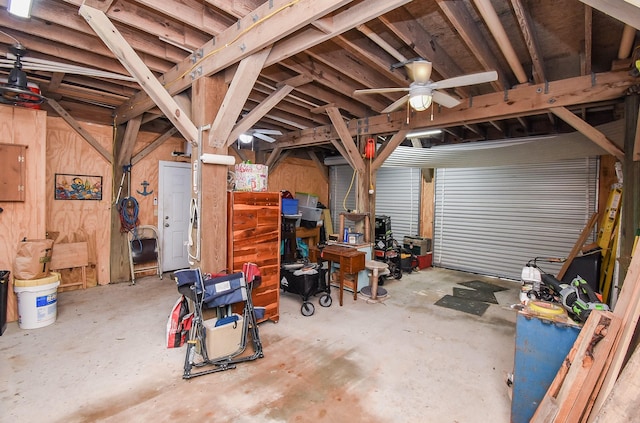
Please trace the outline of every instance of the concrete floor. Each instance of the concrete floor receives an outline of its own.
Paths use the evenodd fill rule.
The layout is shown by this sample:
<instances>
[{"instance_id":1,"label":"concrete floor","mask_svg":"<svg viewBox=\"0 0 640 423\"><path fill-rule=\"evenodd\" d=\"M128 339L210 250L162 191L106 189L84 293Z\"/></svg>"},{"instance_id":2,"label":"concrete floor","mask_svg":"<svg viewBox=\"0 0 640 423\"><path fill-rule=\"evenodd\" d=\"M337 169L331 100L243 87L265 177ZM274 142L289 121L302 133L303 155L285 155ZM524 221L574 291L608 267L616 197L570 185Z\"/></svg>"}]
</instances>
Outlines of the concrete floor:
<instances>
[{"instance_id":1,"label":"concrete floor","mask_svg":"<svg viewBox=\"0 0 640 423\"><path fill-rule=\"evenodd\" d=\"M135 286L117 284L58 294L57 322L42 328L26 330L11 322L0 341L0 422L87 422L92 421L137 422L159 421L228 422L509 422L510 402L505 376L513 370L515 322L516 314L509 306L518 301L519 283L435 268L403 275L401 280L388 280L384 286L389 294L383 302L372 303L346 295L344 307L338 305L336 289L332 290L333 306L324 309L317 304L314 316L300 315L301 297L287 293L281 294L280 321L259 324L265 358L241 364L235 369L186 380L181 379L185 348L171 349L164 348L167 317L178 296L174 281L167 274L163 280L153 277L140 278ZM491 305L482 317L433 305L444 294L451 294L458 281L482 280L511 289L496 293L499 304Z\"/></svg>"}]
</instances>

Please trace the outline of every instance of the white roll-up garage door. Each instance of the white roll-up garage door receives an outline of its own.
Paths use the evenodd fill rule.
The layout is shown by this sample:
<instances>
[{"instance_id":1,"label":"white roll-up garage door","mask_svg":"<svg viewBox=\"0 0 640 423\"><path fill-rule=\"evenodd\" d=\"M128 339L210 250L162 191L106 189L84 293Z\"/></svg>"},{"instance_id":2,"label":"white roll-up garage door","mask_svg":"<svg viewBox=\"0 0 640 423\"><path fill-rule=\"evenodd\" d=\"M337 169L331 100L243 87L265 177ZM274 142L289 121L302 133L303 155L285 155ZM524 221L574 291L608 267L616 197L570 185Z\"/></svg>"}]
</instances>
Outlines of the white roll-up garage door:
<instances>
[{"instance_id":1,"label":"white roll-up garage door","mask_svg":"<svg viewBox=\"0 0 640 423\"><path fill-rule=\"evenodd\" d=\"M552 163L478 168L453 168L437 169L435 185L435 210L433 256L434 265L447 268L519 280L522 267L533 257L566 257L575 243L597 206L597 172L598 162L596 158L585 158ZM560 266L543 263L543 269L556 274Z\"/></svg>"},{"instance_id":2,"label":"white roll-up garage door","mask_svg":"<svg viewBox=\"0 0 640 423\"><path fill-rule=\"evenodd\" d=\"M421 173L420 169L388 167L379 169L376 175L376 201L375 205L376 215L385 215L390 216L393 235L398 242L402 243L405 236L416 236L419 232L420 200L420 191Z\"/></svg>"},{"instance_id":3,"label":"white roll-up garage door","mask_svg":"<svg viewBox=\"0 0 640 423\"><path fill-rule=\"evenodd\" d=\"M376 215L386 215L391 217L391 223L394 238L401 243L405 235L417 235L419 231L420 199L420 189L421 173L419 169L392 167L388 168L380 168L376 175ZM355 208L355 192L358 178L353 176L353 170L347 165L335 165L330 167L330 206L334 228L334 232L337 231L337 222L341 212ZM352 226L352 222L346 221L346 226ZM374 224L373 218L371 224Z\"/></svg>"}]
</instances>

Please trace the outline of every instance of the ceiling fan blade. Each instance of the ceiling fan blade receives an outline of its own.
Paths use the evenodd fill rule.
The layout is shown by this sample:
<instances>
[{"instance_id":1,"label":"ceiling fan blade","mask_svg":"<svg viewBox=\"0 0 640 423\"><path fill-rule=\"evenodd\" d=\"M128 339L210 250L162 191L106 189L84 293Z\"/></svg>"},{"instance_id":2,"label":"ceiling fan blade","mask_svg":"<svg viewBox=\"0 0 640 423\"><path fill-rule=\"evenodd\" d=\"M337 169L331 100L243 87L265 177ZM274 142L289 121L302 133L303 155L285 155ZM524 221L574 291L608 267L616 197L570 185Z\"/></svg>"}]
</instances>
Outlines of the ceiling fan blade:
<instances>
[{"instance_id":1,"label":"ceiling fan blade","mask_svg":"<svg viewBox=\"0 0 640 423\"><path fill-rule=\"evenodd\" d=\"M258 133L272 135L283 135L281 131L280 130L264 129L254 129L253 131Z\"/></svg>"},{"instance_id":2,"label":"ceiling fan blade","mask_svg":"<svg viewBox=\"0 0 640 423\"><path fill-rule=\"evenodd\" d=\"M405 64L409 78L413 81L419 84L425 84L429 82L432 70L432 63L428 61L424 60L417 60L412 62Z\"/></svg>"},{"instance_id":3,"label":"ceiling fan blade","mask_svg":"<svg viewBox=\"0 0 640 423\"><path fill-rule=\"evenodd\" d=\"M401 98L393 103L383 110L382 111L381 113L390 113L397 110L401 109L404 105L406 105L408 101L409 95L406 95Z\"/></svg>"},{"instance_id":4,"label":"ceiling fan blade","mask_svg":"<svg viewBox=\"0 0 640 423\"><path fill-rule=\"evenodd\" d=\"M254 132L253 135L255 137L267 142L272 143L276 141L276 139L258 132Z\"/></svg>"},{"instance_id":5,"label":"ceiling fan blade","mask_svg":"<svg viewBox=\"0 0 640 423\"><path fill-rule=\"evenodd\" d=\"M402 92L409 91L409 88L375 88L371 89L365 89L355 90L352 95L369 94L378 94L383 93L398 92Z\"/></svg>"},{"instance_id":6,"label":"ceiling fan blade","mask_svg":"<svg viewBox=\"0 0 640 423\"><path fill-rule=\"evenodd\" d=\"M437 91L432 92L433 101L445 107L450 108L455 107L460 104L459 100L443 92Z\"/></svg>"},{"instance_id":7,"label":"ceiling fan blade","mask_svg":"<svg viewBox=\"0 0 640 423\"><path fill-rule=\"evenodd\" d=\"M49 60L26 57L22 57L21 62L23 69L34 71L57 72L74 74L78 75L93 76L103 78L136 82L135 78L130 76L101 70L92 68L68 64ZM16 56L11 53L7 53L6 58L13 61L16 61ZM6 61L2 59L4 63Z\"/></svg>"},{"instance_id":8,"label":"ceiling fan blade","mask_svg":"<svg viewBox=\"0 0 640 423\"><path fill-rule=\"evenodd\" d=\"M494 81L498 79L497 71L489 71L478 73L465 75L451 78L432 83L433 88L438 89L452 88L456 87L465 86L482 83Z\"/></svg>"}]
</instances>

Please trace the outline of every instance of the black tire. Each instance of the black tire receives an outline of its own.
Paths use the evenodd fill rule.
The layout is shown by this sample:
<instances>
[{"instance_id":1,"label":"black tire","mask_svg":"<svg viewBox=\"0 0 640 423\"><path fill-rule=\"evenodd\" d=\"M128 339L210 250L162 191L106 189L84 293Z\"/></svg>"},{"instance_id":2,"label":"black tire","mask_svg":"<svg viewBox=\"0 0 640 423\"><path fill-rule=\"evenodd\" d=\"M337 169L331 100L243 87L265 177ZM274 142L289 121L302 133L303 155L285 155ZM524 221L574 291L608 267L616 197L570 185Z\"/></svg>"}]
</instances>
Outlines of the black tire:
<instances>
[{"instance_id":1,"label":"black tire","mask_svg":"<svg viewBox=\"0 0 640 423\"><path fill-rule=\"evenodd\" d=\"M398 280L402 278L402 270L401 268L396 266L392 271L392 274L394 278Z\"/></svg>"},{"instance_id":2,"label":"black tire","mask_svg":"<svg viewBox=\"0 0 640 423\"><path fill-rule=\"evenodd\" d=\"M330 307L332 303L332 299L330 295L329 294L325 294L321 296L319 300L319 304L323 307Z\"/></svg>"},{"instance_id":3,"label":"black tire","mask_svg":"<svg viewBox=\"0 0 640 423\"><path fill-rule=\"evenodd\" d=\"M314 305L310 302L303 302L303 303L301 307L301 314L304 316L308 316L306 317L313 315L315 311L315 309Z\"/></svg>"}]
</instances>

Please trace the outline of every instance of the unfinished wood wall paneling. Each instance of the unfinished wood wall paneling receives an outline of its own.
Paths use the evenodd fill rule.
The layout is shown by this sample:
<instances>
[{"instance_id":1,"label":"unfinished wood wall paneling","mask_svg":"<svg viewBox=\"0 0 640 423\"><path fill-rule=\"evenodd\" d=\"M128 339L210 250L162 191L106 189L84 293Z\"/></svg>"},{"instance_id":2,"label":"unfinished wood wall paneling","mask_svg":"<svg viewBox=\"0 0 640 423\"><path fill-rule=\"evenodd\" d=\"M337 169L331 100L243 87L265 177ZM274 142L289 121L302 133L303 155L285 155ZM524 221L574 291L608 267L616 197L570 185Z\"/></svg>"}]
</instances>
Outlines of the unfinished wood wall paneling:
<instances>
[{"instance_id":1,"label":"unfinished wood wall paneling","mask_svg":"<svg viewBox=\"0 0 640 423\"><path fill-rule=\"evenodd\" d=\"M87 272L87 285L91 286L108 284L110 280L110 246L108 242L102 242L111 238L111 227L106 223L110 221L113 181L112 176L112 167L72 128L62 118L48 117L47 122L46 201L48 211L46 221L47 230L59 233L56 242L87 242L89 254L89 268ZM103 185L102 200L54 200L54 179L56 173L101 176ZM112 127L85 123L84 127L107 151L112 151ZM80 274L71 277L80 278Z\"/></svg>"},{"instance_id":2,"label":"unfinished wood wall paneling","mask_svg":"<svg viewBox=\"0 0 640 423\"><path fill-rule=\"evenodd\" d=\"M313 194L318 196L320 202L329 208L329 185L312 160L287 157L273 172L269 171L268 182L268 191L274 192L286 190L295 195L295 192L303 192Z\"/></svg>"},{"instance_id":3,"label":"unfinished wood wall paneling","mask_svg":"<svg viewBox=\"0 0 640 423\"><path fill-rule=\"evenodd\" d=\"M27 108L20 108L8 106L0 106L0 142L10 144L18 144L27 145L26 156L26 171L25 202L0 202L0 206L4 210L0 215L0 269L11 271L10 279L11 283L8 290L7 321L11 322L17 320L17 306L16 299L13 289L13 264L19 241L26 237L32 239L44 238L46 233L45 224L46 202L45 203L46 133L47 120L45 112Z\"/></svg>"},{"instance_id":4,"label":"unfinished wood wall paneling","mask_svg":"<svg viewBox=\"0 0 640 423\"><path fill-rule=\"evenodd\" d=\"M131 167L131 195L137 200L139 207L139 212L138 217L141 225L149 225L158 226L158 205L154 203L154 199L157 199L159 194L159 161L178 161L176 157L172 157L171 153L174 151L182 151L184 148L184 139L179 137L171 137L145 157ZM145 148L157 138L157 134L140 132L135 146L134 155ZM149 275L155 275L156 271L152 269L138 274L136 278L143 277ZM143 195L145 188L142 184L146 181L148 184L145 191L152 194Z\"/></svg>"},{"instance_id":5,"label":"unfinished wood wall paneling","mask_svg":"<svg viewBox=\"0 0 640 423\"><path fill-rule=\"evenodd\" d=\"M178 161L177 158L171 156L172 151L182 151L184 148L184 139L177 137L171 137L156 149L134 165L131 170L131 194L137 201L139 205L139 219L141 225L149 225L158 226L157 212L158 206L154 204L154 198L158 198L159 168L158 161ZM138 137L135 148L136 153L146 147L157 138L157 134L145 133L140 132ZM145 181L149 184L146 188L146 193L153 192L148 195L144 195L145 189L142 185Z\"/></svg>"}]
</instances>

